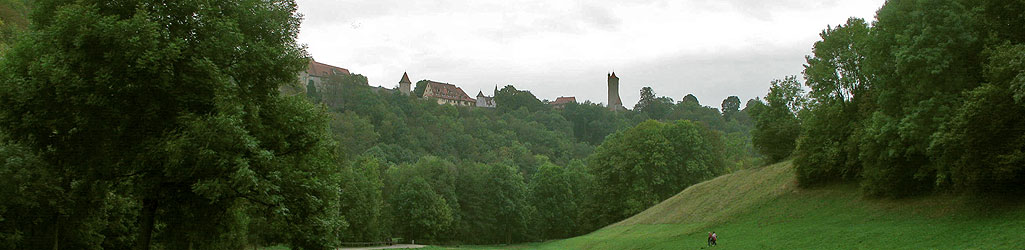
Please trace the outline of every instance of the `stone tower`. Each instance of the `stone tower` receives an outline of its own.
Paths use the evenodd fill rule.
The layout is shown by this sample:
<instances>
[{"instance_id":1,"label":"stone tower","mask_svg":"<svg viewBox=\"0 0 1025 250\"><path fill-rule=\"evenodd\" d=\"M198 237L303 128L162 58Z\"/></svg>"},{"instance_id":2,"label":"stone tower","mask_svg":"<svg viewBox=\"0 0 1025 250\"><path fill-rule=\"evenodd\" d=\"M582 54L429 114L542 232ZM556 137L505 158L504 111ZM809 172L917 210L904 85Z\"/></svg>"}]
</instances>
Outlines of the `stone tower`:
<instances>
[{"instance_id":1,"label":"stone tower","mask_svg":"<svg viewBox=\"0 0 1025 250\"><path fill-rule=\"evenodd\" d=\"M619 79L614 72L608 75L608 109L614 111L625 110L625 107L623 107L622 102L619 95Z\"/></svg>"},{"instance_id":2,"label":"stone tower","mask_svg":"<svg viewBox=\"0 0 1025 250\"><path fill-rule=\"evenodd\" d=\"M400 84L399 88L402 94L406 95L410 95L411 91L411 83L406 72L405 71L399 83Z\"/></svg>"}]
</instances>

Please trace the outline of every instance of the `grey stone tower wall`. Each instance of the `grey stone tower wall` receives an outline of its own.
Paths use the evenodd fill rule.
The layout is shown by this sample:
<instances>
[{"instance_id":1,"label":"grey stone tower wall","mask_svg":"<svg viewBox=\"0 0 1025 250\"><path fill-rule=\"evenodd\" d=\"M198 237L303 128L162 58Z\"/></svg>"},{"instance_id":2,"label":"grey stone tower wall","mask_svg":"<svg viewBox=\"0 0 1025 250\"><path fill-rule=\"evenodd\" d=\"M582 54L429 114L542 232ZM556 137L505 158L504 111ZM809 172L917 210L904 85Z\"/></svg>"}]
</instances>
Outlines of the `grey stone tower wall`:
<instances>
[{"instance_id":1,"label":"grey stone tower wall","mask_svg":"<svg viewBox=\"0 0 1025 250\"><path fill-rule=\"evenodd\" d=\"M411 83L409 79L408 78L408 74L404 72L404 73L399 83L400 84L399 89L401 93L406 95L410 95L411 91Z\"/></svg>"},{"instance_id":2,"label":"grey stone tower wall","mask_svg":"<svg viewBox=\"0 0 1025 250\"><path fill-rule=\"evenodd\" d=\"M608 75L608 108L613 111L626 109L622 106L622 102L619 93L619 78L613 73Z\"/></svg>"},{"instance_id":3,"label":"grey stone tower wall","mask_svg":"<svg viewBox=\"0 0 1025 250\"><path fill-rule=\"evenodd\" d=\"M406 95L410 95L411 91L411 83L405 82L400 82L400 89L401 93Z\"/></svg>"}]
</instances>

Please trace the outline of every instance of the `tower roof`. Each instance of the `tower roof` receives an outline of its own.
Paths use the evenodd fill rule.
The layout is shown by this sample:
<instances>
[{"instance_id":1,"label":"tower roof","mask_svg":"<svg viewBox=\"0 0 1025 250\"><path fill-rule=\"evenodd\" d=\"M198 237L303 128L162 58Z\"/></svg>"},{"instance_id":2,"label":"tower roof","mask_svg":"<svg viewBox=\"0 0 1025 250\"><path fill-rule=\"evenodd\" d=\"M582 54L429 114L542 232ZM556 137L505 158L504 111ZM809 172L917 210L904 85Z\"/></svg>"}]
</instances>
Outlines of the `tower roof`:
<instances>
[{"instance_id":1,"label":"tower roof","mask_svg":"<svg viewBox=\"0 0 1025 250\"><path fill-rule=\"evenodd\" d=\"M615 78L619 79L618 78L615 74L615 71L614 73L613 71L609 77L610 78Z\"/></svg>"},{"instance_id":2,"label":"tower roof","mask_svg":"<svg viewBox=\"0 0 1025 250\"><path fill-rule=\"evenodd\" d=\"M404 72L402 77L399 83L411 83L406 72Z\"/></svg>"}]
</instances>

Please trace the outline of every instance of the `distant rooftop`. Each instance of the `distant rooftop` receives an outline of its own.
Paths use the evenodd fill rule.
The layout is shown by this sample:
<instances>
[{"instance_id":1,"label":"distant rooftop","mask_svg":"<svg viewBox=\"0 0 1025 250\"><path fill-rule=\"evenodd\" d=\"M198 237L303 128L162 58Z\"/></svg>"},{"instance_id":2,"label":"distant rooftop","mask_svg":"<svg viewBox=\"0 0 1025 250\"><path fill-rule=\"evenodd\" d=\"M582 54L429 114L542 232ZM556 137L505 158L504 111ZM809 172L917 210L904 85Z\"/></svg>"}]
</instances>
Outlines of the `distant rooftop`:
<instances>
[{"instance_id":1,"label":"distant rooftop","mask_svg":"<svg viewBox=\"0 0 1025 250\"><path fill-rule=\"evenodd\" d=\"M473 102L476 100L471 98L460 88L452 84L438 82L427 80L427 83L430 87L430 93L424 93L424 97L431 97L451 100L466 101Z\"/></svg>"},{"instance_id":2,"label":"distant rooftop","mask_svg":"<svg viewBox=\"0 0 1025 250\"><path fill-rule=\"evenodd\" d=\"M343 68L322 63L311 60L306 71L308 75L323 77L332 75L341 74L347 75L351 74L349 70Z\"/></svg>"}]
</instances>

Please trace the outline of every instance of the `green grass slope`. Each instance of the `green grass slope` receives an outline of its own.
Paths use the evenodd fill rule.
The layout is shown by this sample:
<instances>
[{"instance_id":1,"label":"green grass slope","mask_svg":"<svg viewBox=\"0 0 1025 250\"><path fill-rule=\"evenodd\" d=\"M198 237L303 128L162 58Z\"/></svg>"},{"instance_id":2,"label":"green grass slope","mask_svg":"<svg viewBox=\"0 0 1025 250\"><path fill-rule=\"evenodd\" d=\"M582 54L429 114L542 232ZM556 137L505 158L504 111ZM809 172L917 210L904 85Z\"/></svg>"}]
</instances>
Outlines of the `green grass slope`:
<instances>
[{"instance_id":1,"label":"green grass slope","mask_svg":"<svg viewBox=\"0 0 1025 250\"><path fill-rule=\"evenodd\" d=\"M938 195L900 200L867 198L861 196L856 186L842 185L811 189L797 189L793 168L789 162L758 168L722 176L693 186L673 197L635 216L587 235L569 239L526 245L485 247L481 248L565 249L706 249L707 232L714 231L721 237L717 248L730 249L1025 249L1025 205L1020 197L974 197L950 195Z\"/></svg>"}]
</instances>

